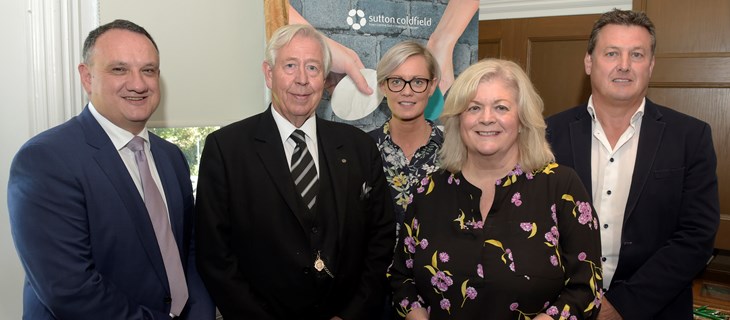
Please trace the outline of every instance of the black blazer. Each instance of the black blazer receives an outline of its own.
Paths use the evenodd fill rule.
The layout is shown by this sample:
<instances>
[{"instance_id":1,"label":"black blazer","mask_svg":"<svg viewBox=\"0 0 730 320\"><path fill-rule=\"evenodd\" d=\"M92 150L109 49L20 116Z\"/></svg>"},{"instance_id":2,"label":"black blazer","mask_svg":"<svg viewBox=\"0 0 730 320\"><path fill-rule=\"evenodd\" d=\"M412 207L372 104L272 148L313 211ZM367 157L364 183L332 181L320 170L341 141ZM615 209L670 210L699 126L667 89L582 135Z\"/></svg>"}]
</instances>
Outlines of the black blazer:
<instances>
[{"instance_id":1,"label":"black blazer","mask_svg":"<svg viewBox=\"0 0 730 320\"><path fill-rule=\"evenodd\" d=\"M713 252L714 240L720 217L716 168L716 159L709 124L652 102L646 99L635 166L627 205L625 209L618 266L606 296L625 319L692 319L692 280L705 266ZM548 136L558 163L574 167L587 189L592 195L591 166L592 119L586 105L582 105L547 118Z\"/></svg>"},{"instance_id":2,"label":"black blazer","mask_svg":"<svg viewBox=\"0 0 730 320\"><path fill-rule=\"evenodd\" d=\"M306 224L300 217L301 203L293 181L278 130L270 108L265 112L222 128L208 136L201 160L196 209L197 213L198 264L204 281L222 314L227 319L269 319L300 318L313 307L309 298L315 286L315 274ZM367 134L349 125L316 119L320 167L328 170L332 185L334 204L329 204L336 212L325 212L337 216L338 230L338 256L332 292L320 307L346 319L374 319L369 313L382 310L386 269L390 262L395 241L395 223L379 152L373 141Z\"/></svg>"}]
</instances>

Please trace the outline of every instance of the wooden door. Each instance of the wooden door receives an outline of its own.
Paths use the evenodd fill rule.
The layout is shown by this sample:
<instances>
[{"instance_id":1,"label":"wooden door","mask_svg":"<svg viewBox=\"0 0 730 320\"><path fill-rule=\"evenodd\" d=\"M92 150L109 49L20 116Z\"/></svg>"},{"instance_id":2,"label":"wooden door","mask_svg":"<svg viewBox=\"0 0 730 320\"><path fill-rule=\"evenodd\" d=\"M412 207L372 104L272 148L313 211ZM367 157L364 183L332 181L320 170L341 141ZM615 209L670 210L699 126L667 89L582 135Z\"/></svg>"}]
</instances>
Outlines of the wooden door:
<instances>
[{"instance_id":1,"label":"wooden door","mask_svg":"<svg viewBox=\"0 0 730 320\"><path fill-rule=\"evenodd\" d=\"M655 24L657 32L656 66L649 87L648 97L654 101L698 118L711 125L717 157L722 219L716 242L716 248L730 250L730 171L725 169L730 166L730 79L730 0L634 0L633 5L635 10L645 11ZM524 67L545 102L544 114L548 116L587 101L590 94L590 82L584 71L583 60L592 26L599 15L570 16L480 21L479 29L479 58L494 57L514 60Z\"/></svg>"}]
</instances>

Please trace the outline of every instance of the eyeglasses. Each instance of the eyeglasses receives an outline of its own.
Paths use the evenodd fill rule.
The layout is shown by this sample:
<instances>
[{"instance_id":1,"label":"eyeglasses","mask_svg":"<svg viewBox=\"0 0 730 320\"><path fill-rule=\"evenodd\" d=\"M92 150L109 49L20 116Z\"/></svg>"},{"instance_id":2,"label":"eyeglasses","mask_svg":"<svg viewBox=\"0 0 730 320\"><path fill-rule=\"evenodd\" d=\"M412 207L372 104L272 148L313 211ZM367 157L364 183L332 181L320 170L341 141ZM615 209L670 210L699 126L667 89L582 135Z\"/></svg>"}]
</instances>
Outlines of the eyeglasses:
<instances>
[{"instance_id":1,"label":"eyeglasses","mask_svg":"<svg viewBox=\"0 0 730 320\"><path fill-rule=\"evenodd\" d=\"M403 90L407 83L413 92L417 93L421 93L427 90L428 87L431 80L423 78L414 78L407 81L401 78L385 78L389 90L393 92L399 92Z\"/></svg>"}]
</instances>

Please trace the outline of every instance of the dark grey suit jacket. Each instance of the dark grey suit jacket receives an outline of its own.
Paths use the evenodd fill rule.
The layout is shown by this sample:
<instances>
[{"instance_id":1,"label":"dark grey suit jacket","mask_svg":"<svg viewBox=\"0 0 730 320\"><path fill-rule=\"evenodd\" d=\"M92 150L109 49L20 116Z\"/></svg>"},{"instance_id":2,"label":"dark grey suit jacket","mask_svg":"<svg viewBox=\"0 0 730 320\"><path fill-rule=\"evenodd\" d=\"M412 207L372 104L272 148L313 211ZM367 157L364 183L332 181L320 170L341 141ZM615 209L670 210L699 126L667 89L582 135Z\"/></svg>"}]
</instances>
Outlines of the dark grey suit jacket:
<instances>
[{"instance_id":1,"label":"dark grey suit jacket","mask_svg":"<svg viewBox=\"0 0 730 320\"><path fill-rule=\"evenodd\" d=\"M641 128L637 156L628 200L624 215L619 262L606 297L625 319L692 319L692 280L705 266L712 254L719 221L719 204L715 154L709 124L652 102L647 98ZM591 194L591 169L592 119L585 104L547 118L548 136L558 163L573 167Z\"/></svg>"}]
</instances>

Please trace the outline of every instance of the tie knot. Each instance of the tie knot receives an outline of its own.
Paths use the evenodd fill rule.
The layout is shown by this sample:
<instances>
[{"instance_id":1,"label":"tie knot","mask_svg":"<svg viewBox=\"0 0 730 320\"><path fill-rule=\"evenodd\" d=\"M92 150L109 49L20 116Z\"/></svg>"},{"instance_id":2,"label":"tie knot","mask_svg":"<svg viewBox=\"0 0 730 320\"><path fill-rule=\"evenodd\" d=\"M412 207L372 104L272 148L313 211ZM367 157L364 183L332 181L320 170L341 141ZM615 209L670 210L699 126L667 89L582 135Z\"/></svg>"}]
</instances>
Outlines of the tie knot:
<instances>
[{"instance_id":1,"label":"tie knot","mask_svg":"<svg viewBox=\"0 0 730 320\"><path fill-rule=\"evenodd\" d=\"M143 138L139 136L135 136L133 139L128 142L127 147L131 150L135 152L142 151L144 150L144 140Z\"/></svg>"},{"instance_id":2,"label":"tie knot","mask_svg":"<svg viewBox=\"0 0 730 320\"><path fill-rule=\"evenodd\" d=\"M306 145L305 140L305 135L303 131L297 129L292 133L290 137L292 138L297 145L302 145L302 144Z\"/></svg>"}]
</instances>

